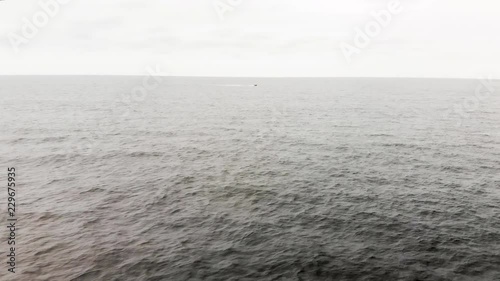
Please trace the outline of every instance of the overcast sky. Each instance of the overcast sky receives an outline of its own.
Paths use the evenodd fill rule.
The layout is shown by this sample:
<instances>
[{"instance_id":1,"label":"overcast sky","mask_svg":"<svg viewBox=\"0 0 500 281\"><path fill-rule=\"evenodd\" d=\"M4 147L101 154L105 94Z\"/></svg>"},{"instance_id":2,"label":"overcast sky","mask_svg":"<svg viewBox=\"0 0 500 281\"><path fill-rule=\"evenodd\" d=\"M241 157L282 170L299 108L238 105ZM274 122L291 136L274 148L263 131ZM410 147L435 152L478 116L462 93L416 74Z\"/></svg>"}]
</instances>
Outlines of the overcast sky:
<instances>
[{"instance_id":1,"label":"overcast sky","mask_svg":"<svg viewBox=\"0 0 500 281\"><path fill-rule=\"evenodd\" d=\"M0 74L144 74L147 66L159 65L164 74L183 76L320 76L421 77L477 77L487 75L500 78L500 2L496 0L400 0L402 11L392 15L391 21L376 35L370 37L370 42L347 60L340 47L343 42L355 47L356 28L364 29L374 19L371 13L386 10L390 0L243 0L221 16L222 10L217 11L213 4L237 2L232 0L69 0L50 16L47 25L41 25L30 39L23 35L24 17L30 22L43 10L39 4L57 0L4 0L0 4Z\"/></svg>"}]
</instances>

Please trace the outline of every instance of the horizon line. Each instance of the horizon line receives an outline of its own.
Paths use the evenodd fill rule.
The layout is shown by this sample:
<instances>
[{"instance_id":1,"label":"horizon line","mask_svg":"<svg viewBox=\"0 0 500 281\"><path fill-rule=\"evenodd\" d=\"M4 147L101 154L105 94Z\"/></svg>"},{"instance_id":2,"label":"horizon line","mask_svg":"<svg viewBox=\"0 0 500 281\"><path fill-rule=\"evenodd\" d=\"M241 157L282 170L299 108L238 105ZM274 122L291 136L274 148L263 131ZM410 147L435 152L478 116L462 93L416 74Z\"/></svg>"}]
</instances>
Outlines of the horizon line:
<instances>
[{"instance_id":1,"label":"horizon line","mask_svg":"<svg viewBox=\"0 0 500 281\"><path fill-rule=\"evenodd\" d=\"M243 78L266 79L285 79L289 78L306 79L323 79L327 78L334 79L420 79L461 80L474 80L487 78L489 77L405 77L401 76L397 77L383 76L198 76L194 75L190 76L178 75L154 75L160 77L183 78ZM5 76L104 76L137 77L143 77L151 75L129 74L0 74L0 77ZM500 78L493 78L492 76L491 80L500 80Z\"/></svg>"}]
</instances>

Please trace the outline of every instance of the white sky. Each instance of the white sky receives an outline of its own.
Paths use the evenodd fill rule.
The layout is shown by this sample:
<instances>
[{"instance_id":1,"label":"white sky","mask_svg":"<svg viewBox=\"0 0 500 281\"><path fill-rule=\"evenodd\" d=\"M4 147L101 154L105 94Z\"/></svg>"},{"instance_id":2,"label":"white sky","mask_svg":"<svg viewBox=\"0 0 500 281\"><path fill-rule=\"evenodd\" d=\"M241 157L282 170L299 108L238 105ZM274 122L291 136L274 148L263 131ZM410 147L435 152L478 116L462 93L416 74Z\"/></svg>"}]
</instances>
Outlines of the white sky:
<instances>
[{"instance_id":1,"label":"white sky","mask_svg":"<svg viewBox=\"0 0 500 281\"><path fill-rule=\"evenodd\" d=\"M339 47L341 41L352 45L356 27L362 28L373 19L369 12L385 9L391 0L241 0L241 4L225 14L225 21L220 19L213 5L215 1L228 2L232 0L68 0L33 37L19 46L19 52L15 52L9 39L15 33L22 37L23 18L32 19L37 12L42 11L39 3L56 0L5 0L0 3L0 74L144 74L147 66L159 65L164 74L183 76L320 76L421 77L466 77L475 78L487 75L500 79L500 2L496 0L400 0L403 11L393 17L389 25L348 63Z\"/></svg>"}]
</instances>

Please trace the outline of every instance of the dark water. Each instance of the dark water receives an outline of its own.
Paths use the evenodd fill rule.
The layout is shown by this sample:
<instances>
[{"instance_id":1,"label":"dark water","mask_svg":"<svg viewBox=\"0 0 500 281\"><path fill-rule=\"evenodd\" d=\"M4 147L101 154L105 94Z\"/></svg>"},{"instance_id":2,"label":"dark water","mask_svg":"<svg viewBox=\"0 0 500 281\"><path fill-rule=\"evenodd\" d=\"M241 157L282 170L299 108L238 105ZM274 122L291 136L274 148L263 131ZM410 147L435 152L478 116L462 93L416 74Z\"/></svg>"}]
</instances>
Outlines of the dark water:
<instances>
[{"instance_id":1,"label":"dark water","mask_svg":"<svg viewBox=\"0 0 500 281\"><path fill-rule=\"evenodd\" d=\"M163 78L160 85L134 96L131 91L142 84L140 77L0 77L1 130L0 145L2 167L15 166L18 172L18 262L16 275L7 274L3 255L0 280L412 280L500 280L500 82L494 82L475 95L480 80L348 79L213 79ZM0 247L5 254L7 233L4 228ZM2 210L6 209L6 192L1 192ZM6 213L1 211L0 222L6 222Z\"/></svg>"}]
</instances>

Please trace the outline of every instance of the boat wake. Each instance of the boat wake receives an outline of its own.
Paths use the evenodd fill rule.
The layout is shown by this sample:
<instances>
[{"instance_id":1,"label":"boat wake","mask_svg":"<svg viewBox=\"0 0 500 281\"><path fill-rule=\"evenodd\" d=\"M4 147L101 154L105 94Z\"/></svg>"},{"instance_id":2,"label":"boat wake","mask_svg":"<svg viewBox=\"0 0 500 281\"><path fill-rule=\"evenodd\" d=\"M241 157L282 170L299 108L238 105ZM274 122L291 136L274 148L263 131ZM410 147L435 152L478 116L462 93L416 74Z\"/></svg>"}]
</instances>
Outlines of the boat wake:
<instances>
[{"instance_id":1,"label":"boat wake","mask_svg":"<svg viewBox=\"0 0 500 281\"><path fill-rule=\"evenodd\" d=\"M258 85L256 84L214 84L214 86L225 87L255 87Z\"/></svg>"}]
</instances>

